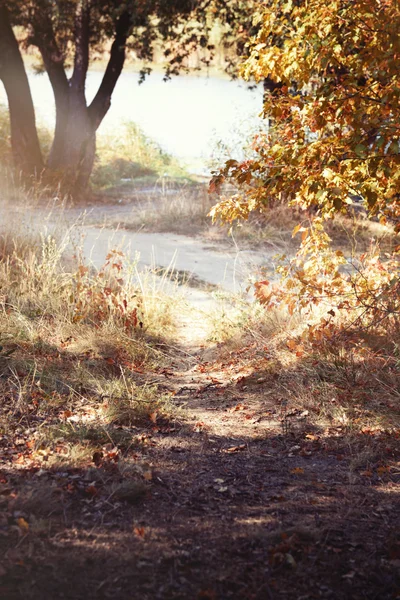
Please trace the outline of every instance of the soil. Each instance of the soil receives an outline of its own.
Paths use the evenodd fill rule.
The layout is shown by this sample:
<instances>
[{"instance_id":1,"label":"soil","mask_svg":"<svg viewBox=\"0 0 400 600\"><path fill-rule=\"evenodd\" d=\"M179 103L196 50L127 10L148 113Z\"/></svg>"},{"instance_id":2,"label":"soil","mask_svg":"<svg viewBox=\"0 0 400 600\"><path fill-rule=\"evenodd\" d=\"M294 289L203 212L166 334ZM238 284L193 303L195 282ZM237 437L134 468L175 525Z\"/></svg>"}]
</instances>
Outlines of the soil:
<instances>
[{"instance_id":1,"label":"soil","mask_svg":"<svg viewBox=\"0 0 400 600\"><path fill-rule=\"evenodd\" d=\"M400 597L400 551L398 497L399 487L394 476L366 477L350 471L351 452L341 445L340 433L334 430L329 438L314 434L302 415L291 415L291 427L283 427L282 404L274 395L274 385L262 371L244 375L233 359L228 367L215 360L218 349L202 348L206 332L201 314L182 322L180 351L185 356L158 378L162 388L174 392L174 405L186 408L174 421L155 420L151 425L131 432L142 440L123 455L144 468L145 479L115 495L105 485L118 464L96 455L86 469L61 472L36 466L26 469L4 464L1 493L2 523L1 597L8 600L99 599L279 599L391 599ZM19 512L13 504L14 489L26 497ZM43 504L35 507L32 491L38 488L50 515ZM16 524L13 529L8 526L13 518ZM39 520L46 516L42 530Z\"/></svg>"},{"instance_id":2,"label":"soil","mask_svg":"<svg viewBox=\"0 0 400 600\"><path fill-rule=\"evenodd\" d=\"M123 449L105 444L103 450L90 458L86 469L47 469L45 459L41 465L20 463L5 434L0 441L2 467L0 498L0 596L5 600L105 599L132 600L263 600L286 599L379 600L400 598L400 547L399 472L352 466L355 446L348 446L339 427L323 433L316 430L301 411L289 413L274 376L268 370L266 353L259 356L258 368L246 369L236 355L222 357L222 349L207 342L206 318L197 305L182 321L171 367L154 376L161 389L173 393L174 419L152 415L150 422L124 432L132 436L132 444ZM108 485L119 477L123 460L137 466L135 477L118 489ZM384 437L375 443L393 461L399 454L398 441Z\"/></svg>"}]
</instances>

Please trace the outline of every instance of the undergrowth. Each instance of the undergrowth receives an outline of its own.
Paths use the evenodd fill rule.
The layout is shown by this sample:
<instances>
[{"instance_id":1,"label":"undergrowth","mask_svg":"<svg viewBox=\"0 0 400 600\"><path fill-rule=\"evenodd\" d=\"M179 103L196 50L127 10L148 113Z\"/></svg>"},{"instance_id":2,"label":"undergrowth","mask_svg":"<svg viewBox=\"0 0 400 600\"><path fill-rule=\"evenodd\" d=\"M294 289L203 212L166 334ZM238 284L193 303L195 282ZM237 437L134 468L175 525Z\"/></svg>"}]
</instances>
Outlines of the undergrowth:
<instances>
[{"instance_id":1,"label":"undergrowth","mask_svg":"<svg viewBox=\"0 0 400 600\"><path fill-rule=\"evenodd\" d=\"M400 374L399 367L400 329L395 317L372 323L357 310L335 313L328 303L309 310L301 309L288 311L284 306L273 308L237 299L228 303L224 301L212 316L213 340L218 343L213 369L228 368L233 378L241 377L249 393L264 393L273 397L280 408L283 434L295 433L300 424L296 421L299 414L305 415L301 427L305 432L322 439L335 433L341 443L358 444L353 453L363 452L370 442L383 441L379 451L381 460L388 461L384 442L388 437L397 440L400 434L400 407L399 400ZM326 322L330 322L329 335L325 335Z\"/></svg>"},{"instance_id":2,"label":"undergrowth","mask_svg":"<svg viewBox=\"0 0 400 600\"><path fill-rule=\"evenodd\" d=\"M23 435L31 454L48 465L65 464L76 466L90 463L94 452L105 444L123 448L135 443L134 433L120 428L129 425L149 425L157 418L169 418L171 411L167 394L158 390L157 383L149 383L149 372L156 374L169 365L168 341L174 335L179 296L172 302L163 291L164 280L139 278L135 265L118 250L110 251L102 268L95 270L77 259L66 261L68 238L57 240L51 236L33 236L29 239L6 231L0 238L0 385L2 419L1 434Z\"/></svg>"}]
</instances>

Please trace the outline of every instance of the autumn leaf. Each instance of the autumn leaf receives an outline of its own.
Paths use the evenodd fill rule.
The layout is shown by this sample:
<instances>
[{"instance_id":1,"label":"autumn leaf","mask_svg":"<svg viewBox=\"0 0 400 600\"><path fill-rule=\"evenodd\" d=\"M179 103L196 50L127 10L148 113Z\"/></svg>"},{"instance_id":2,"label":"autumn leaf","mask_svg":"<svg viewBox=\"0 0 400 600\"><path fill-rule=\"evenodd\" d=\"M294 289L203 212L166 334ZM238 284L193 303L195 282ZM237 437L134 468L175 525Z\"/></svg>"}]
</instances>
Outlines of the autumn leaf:
<instances>
[{"instance_id":1,"label":"autumn leaf","mask_svg":"<svg viewBox=\"0 0 400 600\"><path fill-rule=\"evenodd\" d=\"M240 403L229 409L229 412L234 412L243 411L247 409L249 407L244 404L242 404Z\"/></svg>"},{"instance_id":2,"label":"autumn leaf","mask_svg":"<svg viewBox=\"0 0 400 600\"><path fill-rule=\"evenodd\" d=\"M370 470L368 469L360 473L362 476L367 477L369 478L373 476L373 472Z\"/></svg>"},{"instance_id":3,"label":"autumn leaf","mask_svg":"<svg viewBox=\"0 0 400 600\"><path fill-rule=\"evenodd\" d=\"M24 534L27 534L29 532L30 526L29 528L29 523L22 517L21 517L16 520L18 526Z\"/></svg>"},{"instance_id":4,"label":"autumn leaf","mask_svg":"<svg viewBox=\"0 0 400 600\"><path fill-rule=\"evenodd\" d=\"M143 478L147 481L151 481L153 477L153 474L151 469L147 469L143 471Z\"/></svg>"},{"instance_id":5,"label":"autumn leaf","mask_svg":"<svg viewBox=\"0 0 400 600\"><path fill-rule=\"evenodd\" d=\"M144 527L140 526L141 527L136 526L133 528L133 532L138 538L142 539L145 537L145 533L146 531Z\"/></svg>"},{"instance_id":6,"label":"autumn leaf","mask_svg":"<svg viewBox=\"0 0 400 600\"><path fill-rule=\"evenodd\" d=\"M242 451L246 449L246 445L245 444L241 444L241 445L230 447L224 450L223 451L230 454L235 453Z\"/></svg>"},{"instance_id":7,"label":"autumn leaf","mask_svg":"<svg viewBox=\"0 0 400 600\"><path fill-rule=\"evenodd\" d=\"M157 411L153 411L155 412L149 413L149 417L150 421L154 423L155 424L157 420L158 415Z\"/></svg>"},{"instance_id":8,"label":"autumn leaf","mask_svg":"<svg viewBox=\"0 0 400 600\"><path fill-rule=\"evenodd\" d=\"M86 495L93 497L97 495L98 494L98 490L94 484L90 484L85 490Z\"/></svg>"},{"instance_id":9,"label":"autumn leaf","mask_svg":"<svg viewBox=\"0 0 400 600\"><path fill-rule=\"evenodd\" d=\"M296 475L300 475L304 474L304 469L300 467L296 467L296 468L291 469L290 473Z\"/></svg>"}]
</instances>

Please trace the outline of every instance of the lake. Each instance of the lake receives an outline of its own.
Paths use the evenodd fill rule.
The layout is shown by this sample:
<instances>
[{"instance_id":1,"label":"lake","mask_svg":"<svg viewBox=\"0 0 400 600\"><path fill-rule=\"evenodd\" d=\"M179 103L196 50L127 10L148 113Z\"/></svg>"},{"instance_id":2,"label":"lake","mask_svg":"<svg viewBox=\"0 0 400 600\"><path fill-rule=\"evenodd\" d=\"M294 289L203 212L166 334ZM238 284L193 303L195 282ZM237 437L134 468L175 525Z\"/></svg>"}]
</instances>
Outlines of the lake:
<instances>
[{"instance_id":1,"label":"lake","mask_svg":"<svg viewBox=\"0 0 400 600\"><path fill-rule=\"evenodd\" d=\"M209 170L210 161L225 156L227 147L233 155L240 156L243 141L262 123L258 116L262 108L262 85L250 90L246 83L214 77L194 76L181 76L164 83L162 73L152 73L143 84L139 85L139 74L131 72L126 72L121 75L113 95L111 107L100 128L99 134L118 128L125 121L134 121L139 125L146 135L152 138L166 151L177 157L193 171L206 174ZM30 71L29 76L38 122L50 127L54 125L55 111L51 87L46 74L37 75ZM102 73L97 71L89 71L87 80L86 93L89 101L94 95L101 81ZM0 85L0 103L6 104L7 100L3 86Z\"/></svg>"}]
</instances>

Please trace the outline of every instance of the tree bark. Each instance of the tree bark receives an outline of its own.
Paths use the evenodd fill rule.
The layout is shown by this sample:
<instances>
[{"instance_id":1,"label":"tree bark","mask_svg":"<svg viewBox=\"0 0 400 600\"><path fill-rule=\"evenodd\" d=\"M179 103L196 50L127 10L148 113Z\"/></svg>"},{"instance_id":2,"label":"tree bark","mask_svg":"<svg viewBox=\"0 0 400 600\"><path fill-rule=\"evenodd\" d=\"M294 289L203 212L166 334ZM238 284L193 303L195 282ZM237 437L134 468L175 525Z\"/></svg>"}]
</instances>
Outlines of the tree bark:
<instances>
[{"instance_id":1,"label":"tree bark","mask_svg":"<svg viewBox=\"0 0 400 600\"><path fill-rule=\"evenodd\" d=\"M15 166L21 170L24 176L39 176L44 167L43 160L37 133L33 103L28 80L20 50L9 20L7 9L0 2L0 78L4 85L8 99L10 119L12 152Z\"/></svg>"}]
</instances>

